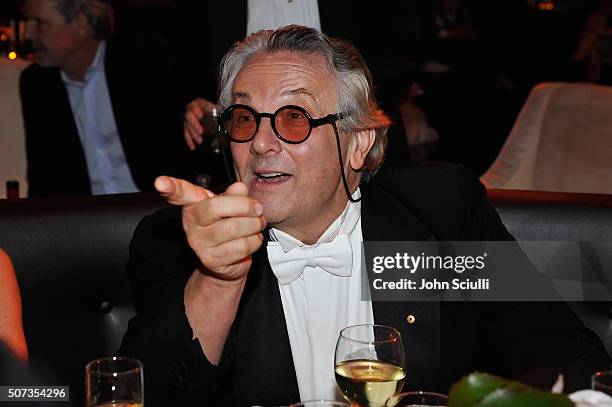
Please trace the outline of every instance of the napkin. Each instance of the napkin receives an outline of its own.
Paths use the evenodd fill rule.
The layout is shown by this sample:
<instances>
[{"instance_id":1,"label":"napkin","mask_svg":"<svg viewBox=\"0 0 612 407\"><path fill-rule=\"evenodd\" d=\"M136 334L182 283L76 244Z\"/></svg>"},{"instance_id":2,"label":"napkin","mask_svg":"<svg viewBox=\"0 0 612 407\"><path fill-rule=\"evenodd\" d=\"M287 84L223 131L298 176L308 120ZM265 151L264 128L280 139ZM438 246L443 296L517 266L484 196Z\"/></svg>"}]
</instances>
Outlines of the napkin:
<instances>
[{"instance_id":1,"label":"napkin","mask_svg":"<svg viewBox=\"0 0 612 407\"><path fill-rule=\"evenodd\" d=\"M612 397L604 393L598 391L592 390L581 390L573 393L567 396L576 404L576 407L612 407Z\"/></svg>"},{"instance_id":2,"label":"napkin","mask_svg":"<svg viewBox=\"0 0 612 407\"><path fill-rule=\"evenodd\" d=\"M575 403L576 407L612 407L612 397L602 392L593 390L580 390L568 395L569 399ZM560 374L557 379L551 390L552 393L562 393L564 386L564 377Z\"/></svg>"}]
</instances>

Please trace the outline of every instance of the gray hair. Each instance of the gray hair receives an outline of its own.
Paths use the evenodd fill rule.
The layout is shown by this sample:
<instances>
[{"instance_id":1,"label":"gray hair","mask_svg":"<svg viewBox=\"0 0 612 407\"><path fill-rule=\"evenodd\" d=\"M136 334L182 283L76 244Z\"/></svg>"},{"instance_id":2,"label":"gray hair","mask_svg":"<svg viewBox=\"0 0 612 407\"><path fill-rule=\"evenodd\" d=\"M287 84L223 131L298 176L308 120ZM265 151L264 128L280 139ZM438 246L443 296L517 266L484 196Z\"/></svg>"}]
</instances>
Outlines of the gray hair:
<instances>
[{"instance_id":1,"label":"gray hair","mask_svg":"<svg viewBox=\"0 0 612 407\"><path fill-rule=\"evenodd\" d=\"M107 37L112 33L114 25L114 16L112 7L109 0L57 0L57 9L64 17L68 21L72 21L78 13L83 13L87 19L95 38L102 39Z\"/></svg>"},{"instance_id":2,"label":"gray hair","mask_svg":"<svg viewBox=\"0 0 612 407\"><path fill-rule=\"evenodd\" d=\"M332 38L314 29L295 25L290 25L274 30L260 31L235 44L225 55L221 63L219 83L220 98L218 103L226 107L232 103L232 89L234 81L239 72L254 55L283 51L322 56L325 60L329 70L335 78L338 91L337 112L349 112L352 114L338 122L339 130L350 134L373 129L375 133L375 141L365 160L363 169L373 174L380 168L384 160L387 141L387 130L392 122L379 107L375 99L371 74L364 59L357 49L348 41Z\"/></svg>"}]
</instances>

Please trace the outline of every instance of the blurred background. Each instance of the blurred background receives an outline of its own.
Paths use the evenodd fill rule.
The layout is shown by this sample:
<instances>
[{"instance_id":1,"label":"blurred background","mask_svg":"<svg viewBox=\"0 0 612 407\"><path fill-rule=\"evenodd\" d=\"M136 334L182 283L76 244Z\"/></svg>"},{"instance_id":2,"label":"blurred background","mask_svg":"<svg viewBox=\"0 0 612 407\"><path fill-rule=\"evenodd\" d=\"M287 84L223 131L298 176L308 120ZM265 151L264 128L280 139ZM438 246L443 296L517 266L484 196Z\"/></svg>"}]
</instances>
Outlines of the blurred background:
<instances>
[{"instance_id":1,"label":"blurred background","mask_svg":"<svg viewBox=\"0 0 612 407\"><path fill-rule=\"evenodd\" d=\"M612 76L612 54L608 27L612 2L603 0L529 0L491 1L482 0L390 1L372 2L372 13L377 16L371 23L373 31L379 33L376 40L387 55L401 58L406 64L393 73L415 87L401 96L411 102L416 111L394 119L409 127L405 117L415 113L422 141L391 141L390 162L417 163L427 160L444 160L466 164L478 174L484 173L496 157L508 135L519 112L533 86L539 83L553 81L610 83ZM205 30L204 24L197 28L198 13L181 11L181 0L117 0L113 2L116 18L115 34L122 38L157 37L169 43L180 44L195 35L196 48L198 30ZM29 45L23 41L25 28L18 0L1 0L0 5L0 59L29 58ZM207 53L205 49L192 49L194 55ZM382 82L375 70L375 83ZM601 28L593 29L593 24L600 24Z\"/></svg>"}]
</instances>

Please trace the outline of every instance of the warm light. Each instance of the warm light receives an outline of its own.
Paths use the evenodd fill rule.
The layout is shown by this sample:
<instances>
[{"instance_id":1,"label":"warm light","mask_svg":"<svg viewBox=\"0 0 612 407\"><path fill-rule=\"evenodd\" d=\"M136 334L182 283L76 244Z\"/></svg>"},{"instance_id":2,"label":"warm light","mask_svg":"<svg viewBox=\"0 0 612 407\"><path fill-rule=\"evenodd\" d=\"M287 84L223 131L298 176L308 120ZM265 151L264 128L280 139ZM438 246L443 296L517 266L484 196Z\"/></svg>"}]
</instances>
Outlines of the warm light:
<instances>
[{"instance_id":1,"label":"warm light","mask_svg":"<svg viewBox=\"0 0 612 407\"><path fill-rule=\"evenodd\" d=\"M538 3L538 9L541 10L546 11L550 11L554 9L554 3L551 1L544 1L546 2L542 2Z\"/></svg>"},{"instance_id":2,"label":"warm light","mask_svg":"<svg viewBox=\"0 0 612 407\"><path fill-rule=\"evenodd\" d=\"M16 52L12 51L13 52L9 52L8 57L9 59L14 60L18 57L17 56Z\"/></svg>"},{"instance_id":3,"label":"warm light","mask_svg":"<svg viewBox=\"0 0 612 407\"><path fill-rule=\"evenodd\" d=\"M0 35L0 41L2 41L3 42L8 40L8 36L7 35L3 33L4 34Z\"/></svg>"}]
</instances>

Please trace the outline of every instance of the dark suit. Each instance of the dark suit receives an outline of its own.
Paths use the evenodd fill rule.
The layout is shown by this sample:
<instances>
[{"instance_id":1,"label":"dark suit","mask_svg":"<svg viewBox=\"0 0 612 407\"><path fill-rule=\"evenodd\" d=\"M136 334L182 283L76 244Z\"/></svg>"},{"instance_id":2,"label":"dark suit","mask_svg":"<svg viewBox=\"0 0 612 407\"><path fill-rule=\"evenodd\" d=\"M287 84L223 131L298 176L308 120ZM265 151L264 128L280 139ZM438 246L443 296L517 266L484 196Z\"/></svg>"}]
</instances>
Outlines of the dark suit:
<instances>
[{"instance_id":1,"label":"dark suit","mask_svg":"<svg viewBox=\"0 0 612 407\"><path fill-rule=\"evenodd\" d=\"M219 366L213 366L206 360L197 341L192 341L192 332L184 312L183 293L185 282L197 265L197 259L188 246L181 225L179 208L170 208L145 219L139 226L131 243L131 266L139 315L131 321L120 353L136 357L144 362L147 405L163 405L163 400L172 399L172 405L285 405L300 399L277 280L271 271L264 248L256 252L235 322L229 334ZM610 360L598 338L584 327L564 303L463 303L373 302L374 322L395 327L402 332L407 359L406 389L436 390L447 392L450 384L471 371L482 370L549 386L559 372L565 373L568 388L587 387L590 375L595 369L607 369ZM483 187L459 166L437 166L406 172L379 173L370 183L362 186L362 230L364 241L415 240L507 240L511 238L495 212L486 200ZM409 325L405 318L411 313L417 321Z\"/></svg>"},{"instance_id":2,"label":"dark suit","mask_svg":"<svg viewBox=\"0 0 612 407\"><path fill-rule=\"evenodd\" d=\"M104 64L108 88L117 128L126 159L136 186L143 191L153 190L154 177L162 174L188 177L191 169L184 159L187 153L181 130L183 105L179 105L175 82L175 63L169 50L159 43L144 43L122 44L118 41L108 40ZM46 68L33 64L21 73L20 88L25 127L28 167L29 197L49 196L86 195L91 194L90 184L85 157L65 86L57 68Z\"/></svg>"}]
</instances>

